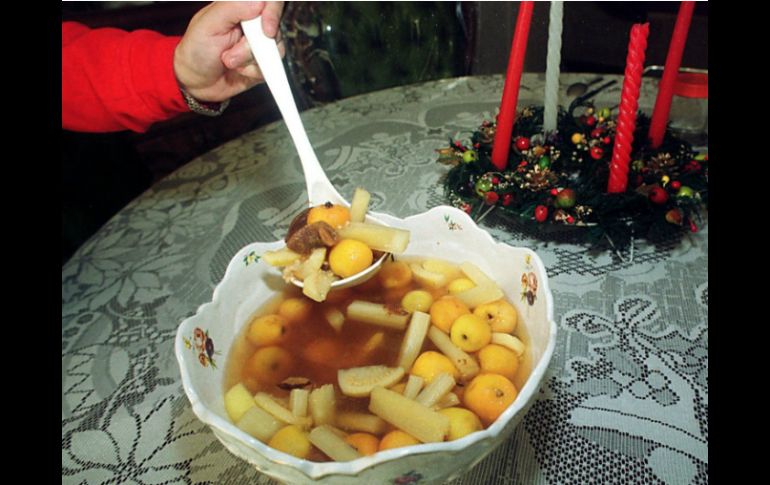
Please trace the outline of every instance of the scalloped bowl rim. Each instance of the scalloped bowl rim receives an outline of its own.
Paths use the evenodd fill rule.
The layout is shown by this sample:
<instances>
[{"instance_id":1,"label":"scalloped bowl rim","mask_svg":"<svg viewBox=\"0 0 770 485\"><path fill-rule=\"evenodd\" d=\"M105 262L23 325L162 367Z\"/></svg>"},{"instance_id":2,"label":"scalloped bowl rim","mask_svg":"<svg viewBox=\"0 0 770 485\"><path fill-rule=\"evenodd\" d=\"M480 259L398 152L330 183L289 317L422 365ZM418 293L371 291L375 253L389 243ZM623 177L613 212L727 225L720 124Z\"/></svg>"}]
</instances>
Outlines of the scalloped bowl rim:
<instances>
[{"instance_id":1,"label":"scalloped bowl rim","mask_svg":"<svg viewBox=\"0 0 770 485\"><path fill-rule=\"evenodd\" d=\"M234 257L229 263L224 276L214 289L211 301L200 305L195 314L183 320L178 327L175 349L185 392L192 405L193 411L199 420L216 430L246 444L271 462L280 465L288 465L314 480L329 475L343 475L354 476L368 468L407 456L439 452L458 452L484 440L492 440L500 434L511 419L525 407L540 386L555 349L557 327L553 317L553 298L546 277L541 283L546 302L546 316L549 327L548 342L539 361L533 368L525 384L521 389L515 402L505 410L497 420L486 429L472 433L458 440L414 445L388 450L346 462L314 462L294 457L274 449L237 428L234 424L211 411L204 405L192 385L192 378L185 363L188 357L182 338L183 330L202 313L204 309L218 300L221 288L236 266ZM450 206L442 205L403 219L379 213L371 214L388 222L414 220L436 211L450 211L456 218L464 220L468 227L481 232L493 246L515 247L497 241L486 231L480 228L465 212ZM536 253L528 248L516 247L532 254L532 263L546 276L545 268ZM273 243L255 242L244 246L236 254L252 246ZM238 454L242 458L251 461Z\"/></svg>"}]
</instances>

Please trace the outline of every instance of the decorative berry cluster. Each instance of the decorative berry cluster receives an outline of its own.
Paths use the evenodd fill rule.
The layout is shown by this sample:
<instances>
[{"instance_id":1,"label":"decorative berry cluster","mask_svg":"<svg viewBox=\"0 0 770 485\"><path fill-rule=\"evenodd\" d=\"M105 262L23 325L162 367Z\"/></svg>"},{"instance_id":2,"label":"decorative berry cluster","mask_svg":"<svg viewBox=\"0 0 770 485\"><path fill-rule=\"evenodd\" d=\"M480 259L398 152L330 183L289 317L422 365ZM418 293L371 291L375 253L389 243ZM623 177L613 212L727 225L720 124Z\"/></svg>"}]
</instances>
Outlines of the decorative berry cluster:
<instances>
[{"instance_id":1,"label":"decorative berry cluster","mask_svg":"<svg viewBox=\"0 0 770 485\"><path fill-rule=\"evenodd\" d=\"M580 115L573 115L575 108L560 112L557 132L542 134L542 107L527 107L519 113L511 140L511 148L507 166L501 171L490 162L495 124L487 120L471 135L470 144L450 139L449 147L438 150L438 161L452 166L445 179L445 188L450 202L478 219L496 208L538 225L555 224L588 227L592 238L609 237L622 247L633 238L697 230L696 220L707 206L708 182L708 155L694 152L689 144L668 132L661 147L653 151L645 137L650 120L641 114L638 118L627 191L620 194L606 193L616 125L611 109L596 110L592 104L585 104Z\"/></svg>"}]
</instances>

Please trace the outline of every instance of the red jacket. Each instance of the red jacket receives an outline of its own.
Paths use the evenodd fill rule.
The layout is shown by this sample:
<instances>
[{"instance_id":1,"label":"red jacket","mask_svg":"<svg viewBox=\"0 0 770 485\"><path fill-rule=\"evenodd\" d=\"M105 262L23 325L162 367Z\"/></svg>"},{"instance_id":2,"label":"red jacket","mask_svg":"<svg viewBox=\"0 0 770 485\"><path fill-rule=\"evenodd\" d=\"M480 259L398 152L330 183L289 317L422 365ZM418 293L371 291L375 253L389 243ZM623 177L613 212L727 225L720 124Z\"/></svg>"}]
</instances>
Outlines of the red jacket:
<instances>
[{"instance_id":1,"label":"red jacket","mask_svg":"<svg viewBox=\"0 0 770 485\"><path fill-rule=\"evenodd\" d=\"M175 115L189 110L182 96L173 71L173 54L180 37L170 37L148 30L127 32L112 28L91 29L77 22L62 22L62 128L75 131L94 132L107 132L125 130L145 132L153 123L171 118Z\"/></svg>"}]
</instances>

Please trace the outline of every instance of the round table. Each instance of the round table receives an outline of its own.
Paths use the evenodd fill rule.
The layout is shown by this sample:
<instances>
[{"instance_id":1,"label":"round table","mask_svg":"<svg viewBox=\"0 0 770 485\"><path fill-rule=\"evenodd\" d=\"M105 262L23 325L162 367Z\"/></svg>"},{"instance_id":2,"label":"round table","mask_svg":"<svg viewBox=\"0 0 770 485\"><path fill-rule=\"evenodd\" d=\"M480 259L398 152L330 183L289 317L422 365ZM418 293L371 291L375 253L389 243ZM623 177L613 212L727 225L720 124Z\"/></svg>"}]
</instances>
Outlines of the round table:
<instances>
[{"instance_id":1,"label":"round table","mask_svg":"<svg viewBox=\"0 0 770 485\"><path fill-rule=\"evenodd\" d=\"M304 181L297 155L282 121L248 133L194 160L148 190L112 218L62 267L62 483L276 483L229 453L193 413L183 390L172 344L178 324L209 299L235 251L251 242L281 240L292 217L305 206ZM548 271L559 329L556 351L537 400L507 443L454 483L708 483L708 227L671 246L634 245L635 255L593 251L579 244L538 241L503 218L491 215L480 224L497 239L511 245L531 247L540 255ZM502 94L503 76L455 78L395 88L350 98L302 113L309 137L333 185L348 199L357 185L372 192L371 209L403 217L446 203L440 178L449 168L436 162L435 149L447 146L448 137L467 139L483 120L492 120ZM524 74L518 106L536 104L542 97L543 75ZM596 97L597 107L617 104L621 82ZM564 104L570 83L593 79L596 75L563 74L561 96ZM654 103L654 81L644 81L640 105L648 110Z\"/></svg>"}]
</instances>

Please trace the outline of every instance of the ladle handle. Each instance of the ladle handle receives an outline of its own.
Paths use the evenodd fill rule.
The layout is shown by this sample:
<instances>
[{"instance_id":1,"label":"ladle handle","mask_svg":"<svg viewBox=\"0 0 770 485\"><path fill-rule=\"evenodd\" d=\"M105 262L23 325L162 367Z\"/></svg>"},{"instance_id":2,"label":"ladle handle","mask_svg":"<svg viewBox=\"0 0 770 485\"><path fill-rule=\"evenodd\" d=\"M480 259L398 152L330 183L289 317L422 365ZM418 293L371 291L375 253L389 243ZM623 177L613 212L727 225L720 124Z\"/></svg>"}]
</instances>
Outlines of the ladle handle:
<instances>
[{"instance_id":1,"label":"ladle handle","mask_svg":"<svg viewBox=\"0 0 770 485\"><path fill-rule=\"evenodd\" d=\"M334 188L323 170L308 138L296 106L280 54L275 40L266 36L263 32L261 24L261 16L254 19L241 22L241 26L268 87L274 98L296 147L305 177L309 201L311 206L322 204L327 201L349 205Z\"/></svg>"}]
</instances>

